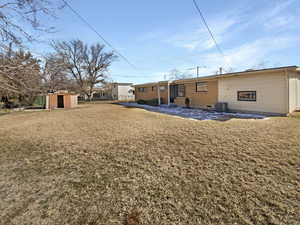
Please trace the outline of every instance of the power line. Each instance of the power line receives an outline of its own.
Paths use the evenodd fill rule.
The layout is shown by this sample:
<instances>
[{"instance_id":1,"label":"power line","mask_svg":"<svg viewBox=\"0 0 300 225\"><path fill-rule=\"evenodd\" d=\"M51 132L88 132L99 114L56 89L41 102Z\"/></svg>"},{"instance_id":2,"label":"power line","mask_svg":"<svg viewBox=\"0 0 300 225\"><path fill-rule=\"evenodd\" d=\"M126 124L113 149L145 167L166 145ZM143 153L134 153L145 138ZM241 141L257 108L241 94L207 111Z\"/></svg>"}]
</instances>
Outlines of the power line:
<instances>
[{"instance_id":1,"label":"power line","mask_svg":"<svg viewBox=\"0 0 300 225\"><path fill-rule=\"evenodd\" d=\"M111 77L115 77L130 78L147 78L154 77L149 75L150 76L136 76L126 75L122 75L110 74Z\"/></svg>"},{"instance_id":2,"label":"power line","mask_svg":"<svg viewBox=\"0 0 300 225\"><path fill-rule=\"evenodd\" d=\"M96 33L98 37L114 51L122 58L131 66L135 69L137 69L137 67L132 63L122 54L115 48L114 48L112 44L105 39L92 25L71 6L66 0L62 0L67 7L84 23L95 33Z\"/></svg>"},{"instance_id":3,"label":"power line","mask_svg":"<svg viewBox=\"0 0 300 225\"><path fill-rule=\"evenodd\" d=\"M197 0L193 0L193 2L195 6L195 7L200 15L201 18L209 33L217 49L224 58L225 58L225 55L217 42L208 24L207 23L205 18L198 5L196 1Z\"/></svg>"},{"instance_id":4,"label":"power line","mask_svg":"<svg viewBox=\"0 0 300 225\"><path fill-rule=\"evenodd\" d=\"M153 75L149 75L151 74L145 75L136 76L134 75L128 75L114 74L109 74L109 76L114 77L129 78L152 78L157 76ZM159 76L163 75L161 74L162 75L157 75Z\"/></svg>"},{"instance_id":5,"label":"power line","mask_svg":"<svg viewBox=\"0 0 300 225\"><path fill-rule=\"evenodd\" d=\"M115 74L109 73L110 76L114 77L131 78L152 78L156 76L152 74L146 74L137 76L133 75L129 75ZM199 76L199 69L208 68L205 66L195 66L197 67L192 67L184 69L179 69L178 71L180 72L193 70L197 71L197 75ZM157 76L160 76L168 74L173 70L168 70L170 71L161 72L161 74L157 74Z\"/></svg>"}]
</instances>

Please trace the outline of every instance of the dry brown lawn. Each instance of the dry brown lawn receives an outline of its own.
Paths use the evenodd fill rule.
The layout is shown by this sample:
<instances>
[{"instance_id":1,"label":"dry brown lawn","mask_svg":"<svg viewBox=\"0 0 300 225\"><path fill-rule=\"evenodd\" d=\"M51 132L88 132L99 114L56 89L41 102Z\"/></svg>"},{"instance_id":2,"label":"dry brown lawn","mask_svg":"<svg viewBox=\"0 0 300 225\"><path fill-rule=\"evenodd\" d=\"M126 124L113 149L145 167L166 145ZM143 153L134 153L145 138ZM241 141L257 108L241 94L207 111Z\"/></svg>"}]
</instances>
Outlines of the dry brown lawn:
<instances>
[{"instance_id":1,"label":"dry brown lawn","mask_svg":"<svg viewBox=\"0 0 300 225\"><path fill-rule=\"evenodd\" d=\"M147 111L108 104L92 104L69 110L58 110L50 112L34 112L14 113L0 116L0 224L32 224L36 225L47 224L51 225L72 224L78 225L143 224L147 225L196 224L299 224L300 218L300 118L272 118L268 120L247 120L233 119L225 122L217 121L195 121Z\"/></svg>"}]
</instances>

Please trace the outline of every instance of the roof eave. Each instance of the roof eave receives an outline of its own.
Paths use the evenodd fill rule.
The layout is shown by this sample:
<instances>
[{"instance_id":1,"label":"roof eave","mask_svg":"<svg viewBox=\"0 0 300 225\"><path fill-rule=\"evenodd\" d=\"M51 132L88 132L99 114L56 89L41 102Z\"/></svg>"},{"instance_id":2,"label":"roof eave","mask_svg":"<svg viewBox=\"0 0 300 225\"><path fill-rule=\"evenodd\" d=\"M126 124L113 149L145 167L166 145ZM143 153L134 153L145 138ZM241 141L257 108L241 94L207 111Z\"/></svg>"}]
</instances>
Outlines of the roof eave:
<instances>
[{"instance_id":1,"label":"roof eave","mask_svg":"<svg viewBox=\"0 0 300 225\"><path fill-rule=\"evenodd\" d=\"M270 68L256 70L250 71L244 71L229 73L216 75L212 75L204 76L196 78L182 79L172 81L172 83L179 83L192 82L200 80L212 80L216 79L229 77L236 76L240 76L244 75L249 74L249 75L254 74L265 72L265 73L283 71L289 70L290 71L295 71L300 72L300 67L294 66L288 66L284 67ZM133 85L136 87L141 86L148 86L152 85L154 86L158 84L166 84L169 82L167 81L159 81L161 82L157 82Z\"/></svg>"}]
</instances>

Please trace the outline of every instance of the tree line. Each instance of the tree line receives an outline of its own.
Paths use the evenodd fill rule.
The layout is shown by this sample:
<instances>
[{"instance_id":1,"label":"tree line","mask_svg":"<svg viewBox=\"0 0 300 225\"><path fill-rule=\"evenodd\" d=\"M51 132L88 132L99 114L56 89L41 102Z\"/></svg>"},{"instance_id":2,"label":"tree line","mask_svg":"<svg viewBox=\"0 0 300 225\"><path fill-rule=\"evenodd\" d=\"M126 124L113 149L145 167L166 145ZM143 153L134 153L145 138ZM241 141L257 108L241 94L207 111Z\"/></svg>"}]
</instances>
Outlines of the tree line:
<instances>
[{"instance_id":1,"label":"tree line","mask_svg":"<svg viewBox=\"0 0 300 225\"><path fill-rule=\"evenodd\" d=\"M52 51L47 54L43 57L37 57L29 50L25 50L25 43L34 43L35 40L34 35L24 29L24 23L30 26L32 31L46 32L50 32L55 28L44 26L41 22L41 17L55 17L55 12L65 6L60 1L36 0L3 0L0 4L0 97L2 101L8 101L13 98L17 98L21 104L28 105L32 105L36 97L45 94L50 91L63 90L70 90L87 96L90 100L95 87L106 82L108 70L112 63L117 57L114 52L105 50L105 46L99 43L89 45L81 40L53 41L50 44ZM22 24L18 24L16 18L22 20Z\"/></svg>"},{"instance_id":2,"label":"tree line","mask_svg":"<svg viewBox=\"0 0 300 225\"><path fill-rule=\"evenodd\" d=\"M116 58L115 53L104 51L104 45L96 44L89 45L80 40L73 40L69 41L57 41L52 43L53 51L43 58L39 58L33 55L30 51L26 51L21 48L15 50L9 49L0 53L0 95L3 101L9 101L10 98L18 98L23 105L32 105L38 95L45 94L50 91L65 90L74 91L87 96L90 100L94 89L97 85L106 83L107 77L107 71L111 64Z\"/></svg>"}]
</instances>

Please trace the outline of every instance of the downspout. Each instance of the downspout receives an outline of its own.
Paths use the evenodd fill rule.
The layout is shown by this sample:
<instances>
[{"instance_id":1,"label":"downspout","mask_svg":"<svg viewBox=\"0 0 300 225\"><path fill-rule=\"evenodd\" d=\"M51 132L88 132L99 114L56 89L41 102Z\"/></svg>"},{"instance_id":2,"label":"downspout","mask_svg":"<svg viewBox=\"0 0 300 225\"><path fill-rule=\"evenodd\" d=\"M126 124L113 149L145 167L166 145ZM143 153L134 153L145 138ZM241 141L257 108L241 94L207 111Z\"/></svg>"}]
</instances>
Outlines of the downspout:
<instances>
[{"instance_id":1,"label":"downspout","mask_svg":"<svg viewBox=\"0 0 300 225\"><path fill-rule=\"evenodd\" d=\"M168 97L168 107L170 104L170 82L169 80L167 85Z\"/></svg>"}]
</instances>

